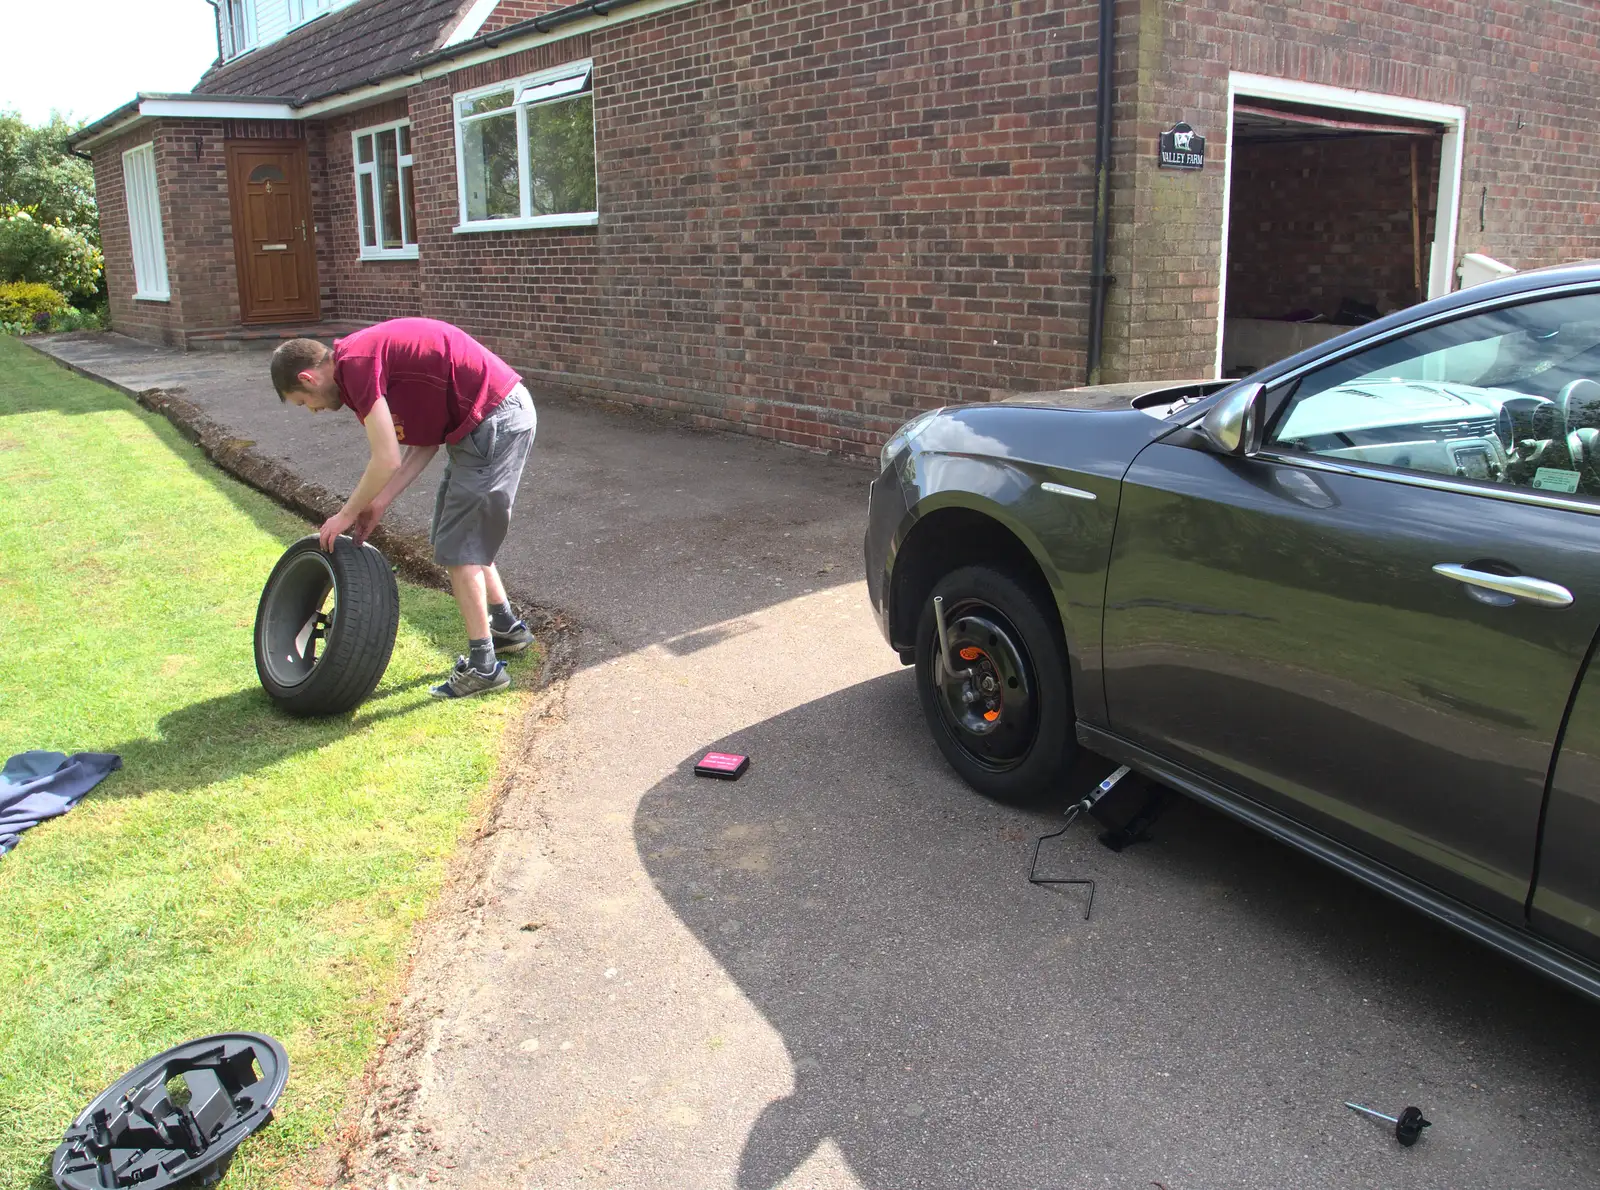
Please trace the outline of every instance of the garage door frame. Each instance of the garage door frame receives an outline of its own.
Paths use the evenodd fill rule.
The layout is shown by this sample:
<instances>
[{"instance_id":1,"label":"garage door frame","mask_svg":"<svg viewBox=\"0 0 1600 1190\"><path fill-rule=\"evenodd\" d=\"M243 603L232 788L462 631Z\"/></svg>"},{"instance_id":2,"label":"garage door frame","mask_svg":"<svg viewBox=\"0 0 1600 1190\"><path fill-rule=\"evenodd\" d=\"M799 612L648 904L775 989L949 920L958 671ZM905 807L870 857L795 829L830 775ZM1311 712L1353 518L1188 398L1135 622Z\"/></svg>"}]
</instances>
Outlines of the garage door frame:
<instances>
[{"instance_id":1,"label":"garage door frame","mask_svg":"<svg viewBox=\"0 0 1600 1190\"><path fill-rule=\"evenodd\" d=\"M1225 160L1215 358L1216 377L1221 378L1228 263L1232 177L1232 157L1235 102L1237 98L1270 100L1424 121L1438 126L1442 132L1436 211L1436 236L1430 248L1427 297L1439 297L1455 289L1454 267L1460 208L1463 156L1467 113L1464 107L1235 71L1229 74L1227 101L1227 152Z\"/></svg>"}]
</instances>

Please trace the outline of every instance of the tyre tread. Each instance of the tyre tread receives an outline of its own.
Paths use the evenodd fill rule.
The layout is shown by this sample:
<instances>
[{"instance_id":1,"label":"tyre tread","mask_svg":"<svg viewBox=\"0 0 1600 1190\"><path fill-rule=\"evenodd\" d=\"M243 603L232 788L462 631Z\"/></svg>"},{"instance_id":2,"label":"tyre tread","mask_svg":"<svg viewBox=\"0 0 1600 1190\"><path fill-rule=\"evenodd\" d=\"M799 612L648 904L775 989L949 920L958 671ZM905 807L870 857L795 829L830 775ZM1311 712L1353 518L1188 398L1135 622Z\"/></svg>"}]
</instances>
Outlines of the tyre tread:
<instances>
[{"instance_id":1,"label":"tyre tread","mask_svg":"<svg viewBox=\"0 0 1600 1190\"><path fill-rule=\"evenodd\" d=\"M398 584L385 558L375 547L357 545L345 536L338 539L330 559L336 594L335 617L323 642L323 652L310 676L296 687L284 688L270 680L263 655L263 616L272 587L294 556L308 549L321 549L317 537L309 536L293 544L277 564L264 589L258 608L255 647L257 668L265 690L284 710L297 715L334 715L352 710L374 691L390 662L398 629L399 613Z\"/></svg>"}]
</instances>

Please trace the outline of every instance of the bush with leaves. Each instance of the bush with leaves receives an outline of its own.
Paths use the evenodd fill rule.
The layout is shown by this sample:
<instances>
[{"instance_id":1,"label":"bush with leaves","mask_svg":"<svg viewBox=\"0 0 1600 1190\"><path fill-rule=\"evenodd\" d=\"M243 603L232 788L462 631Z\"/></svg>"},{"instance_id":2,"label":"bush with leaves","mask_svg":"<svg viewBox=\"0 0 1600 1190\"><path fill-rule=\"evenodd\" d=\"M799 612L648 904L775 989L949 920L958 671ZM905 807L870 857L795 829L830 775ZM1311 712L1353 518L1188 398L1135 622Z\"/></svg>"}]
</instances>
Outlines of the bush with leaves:
<instances>
[{"instance_id":1,"label":"bush with leaves","mask_svg":"<svg viewBox=\"0 0 1600 1190\"><path fill-rule=\"evenodd\" d=\"M33 282L50 286L63 294L75 295L90 301L97 295L104 259L98 245L83 231L58 222L47 222L34 210L0 206L0 280Z\"/></svg>"},{"instance_id":2,"label":"bush with leaves","mask_svg":"<svg viewBox=\"0 0 1600 1190\"><path fill-rule=\"evenodd\" d=\"M67 140L79 128L56 113L39 126L30 126L16 112L0 112L0 204L34 210L42 222L62 224L87 231L97 228L93 167L89 162L70 154Z\"/></svg>"},{"instance_id":3,"label":"bush with leaves","mask_svg":"<svg viewBox=\"0 0 1600 1190\"><path fill-rule=\"evenodd\" d=\"M0 322L15 323L32 323L37 315L42 313L48 317L65 313L69 307L64 297L50 286L31 282L0 283Z\"/></svg>"},{"instance_id":4,"label":"bush with leaves","mask_svg":"<svg viewBox=\"0 0 1600 1190\"><path fill-rule=\"evenodd\" d=\"M91 163L70 155L67 140L78 127L54 113L45 123L31 127L15 112L0 112L0 281L24 280L47 284L90 305L103 295L103 266L94 193L94 178Z\"/></svg>"}]
</instances>

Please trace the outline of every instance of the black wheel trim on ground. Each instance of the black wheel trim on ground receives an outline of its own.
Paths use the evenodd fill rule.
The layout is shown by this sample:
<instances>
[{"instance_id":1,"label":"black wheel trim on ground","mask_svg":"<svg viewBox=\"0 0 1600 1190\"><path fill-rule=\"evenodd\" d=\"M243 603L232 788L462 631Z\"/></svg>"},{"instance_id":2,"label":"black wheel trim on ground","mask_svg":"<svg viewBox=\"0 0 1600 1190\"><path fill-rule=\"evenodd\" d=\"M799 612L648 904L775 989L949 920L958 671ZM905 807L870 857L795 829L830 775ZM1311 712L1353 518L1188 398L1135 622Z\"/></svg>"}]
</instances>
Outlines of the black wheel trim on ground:
<instances>
[{"instance_id":1,"label":"black wheel trim on ground","mask_svg":"<svg viewBox=\"0 0 1600 1190\"><path fill-rule=\"evenodd\" d=\"M321 655L313 641L325 638L332 622L313 629L312 639L300 640L311 619L320 609L328 593L336 587L331 561L322 552L305 552L298 555L292 564L267 591L261 612L265 624L264 661L273 680L286 689L300 685L310 678Z\"/></svg>"},{"instance_id":2,"label":"black wheel trim on ground","mask_svg":"<svg viewBox=\"0 0 1600 1190\"><path fill-rule=\"evenodd\" d=\"M95 1097L75 1119L52 1157L51 1176L59 1190L102 1190L106 1187L138 1186L140 1190L163 1190L220 1170L244 1140L271 1121L272 1109L287 1083L289 1064L286 1052L278 1040L262 1034L228 1033L205 1036L176 1046L134 1067ZM191 1155L182 1148L114 1150L125 1155L117 1164L125 1178L105 1182L101 1177L101 1162L92 1154L98 1112L113 1120L121 1109L124 1094L139 1097L221 1050L222 1058L252 1060L261 1073L254 1081L226 1090L231 1100L231 1112L198 1154Z\"/></svg>"},{"instance_id":3,"label":"black wheel trim on ground","mask_svg":"<svg viewBox=\"0 0 1600 1190\"><path fill-rule=\"evenodd\" d=\"M950 648L956 664L969 665L966 671L955 670L951 659L939 654L936 640L933 678L940 714L957 745L976 763L993 771L1003 771L1019 764L1031 749L1037 730L1036 684L1031 660L1020 634L1003 613L980 599L958 600L945 616ZM981 702L967 702L965 694L986 676L993 676L998 686L999 717L991 723L983 719ZM977 649L981 656L970 663L959 659L963 649Z\"/></svg>"}]
</instances>

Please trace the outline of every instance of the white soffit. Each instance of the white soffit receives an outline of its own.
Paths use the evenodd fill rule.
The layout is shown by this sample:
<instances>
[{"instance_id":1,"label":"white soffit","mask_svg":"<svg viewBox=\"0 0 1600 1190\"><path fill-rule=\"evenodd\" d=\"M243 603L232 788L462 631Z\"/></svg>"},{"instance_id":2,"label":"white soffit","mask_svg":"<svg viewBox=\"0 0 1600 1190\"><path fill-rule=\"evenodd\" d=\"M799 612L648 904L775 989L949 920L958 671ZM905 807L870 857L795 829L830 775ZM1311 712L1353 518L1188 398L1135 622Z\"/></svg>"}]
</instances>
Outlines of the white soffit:
<instances>
[{"instance_id":1,"label":"white soffit","mask_svg":"<svg viewBox=\"0 0 1600 1190\"><path fill-rule=\"evenodd\" d=\"M500 0L475 0L458 24L445 39L440 48L447 48L472 39L476 36Z\"/></svg>"},{"instance_id":2,"label":"white soffit","mask_svg":"<svg viewBox=\"0 0 1600 1190\"><path fill-rule=\"evenodd\" d=\"M169 97L141 99L138 113L144 117L211 118L290 120L299 118L299 114L291 104L275 101L219 100L203 96L188 98Z\"/></svg>"}]
</instances>

